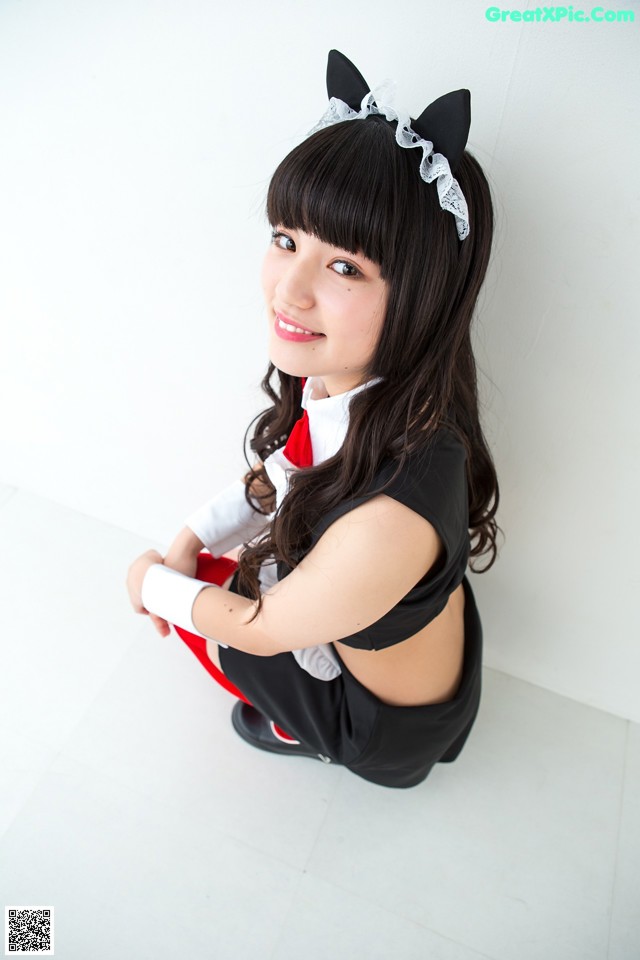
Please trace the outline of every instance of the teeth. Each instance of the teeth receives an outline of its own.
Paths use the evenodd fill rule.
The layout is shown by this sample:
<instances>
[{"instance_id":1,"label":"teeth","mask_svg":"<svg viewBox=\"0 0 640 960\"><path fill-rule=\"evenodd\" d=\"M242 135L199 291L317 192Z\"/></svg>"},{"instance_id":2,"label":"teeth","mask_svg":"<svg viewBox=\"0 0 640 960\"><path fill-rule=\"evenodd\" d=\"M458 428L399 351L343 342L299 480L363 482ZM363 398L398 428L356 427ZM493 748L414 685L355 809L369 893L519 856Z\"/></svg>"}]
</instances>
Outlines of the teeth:
<instances>
[{"instance_id":1,"label":"teeth","mask_svg":"<svg viewBox=\"0 0 640 960\"><path fill-rule=\"evenodd\" d=\"M313 332L299 328L291 324L286 323L279 318L278 319L278 323L281 328L286 330L290 332L296 332L302 334L310 335ZM313 335L318 335L317 333Z\"/></svg>"}]
</instances>

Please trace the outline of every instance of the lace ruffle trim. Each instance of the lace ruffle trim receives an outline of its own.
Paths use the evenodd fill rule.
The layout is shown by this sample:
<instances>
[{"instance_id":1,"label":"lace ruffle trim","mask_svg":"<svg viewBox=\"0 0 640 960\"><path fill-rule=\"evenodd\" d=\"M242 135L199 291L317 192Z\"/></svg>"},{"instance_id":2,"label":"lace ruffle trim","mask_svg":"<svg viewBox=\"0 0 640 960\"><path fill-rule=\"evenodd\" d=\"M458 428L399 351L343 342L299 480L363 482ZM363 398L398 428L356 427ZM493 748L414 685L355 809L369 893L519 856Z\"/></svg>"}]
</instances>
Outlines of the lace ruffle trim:
<instances>
[{"instance_id":1,"label":"lace ruffle trim","mask_svg":"<svg viewBox=\"0 0 640 960\"><path fill-rule=\"evenodd\" d=\"M425 182L430 183L436 178L440 207L454 215L459 239L464 240L469 235L469 221L467 204L459 184L453 176L447 158L438 153L433 153L433 143L420 137L410 126L410 116L405 113L398 113L390 101L393 97L394 85L387 81L363 97L359 111L354 110L341 100L332 96L327 109L317 124L310 130L308 135L335 123L355 119L364 119L373 114L384 115L388 121L397 121L396 138L398 145L404 148L422 148L422 158L420 164L420 175Z\"/></svg>"}]
</instances>

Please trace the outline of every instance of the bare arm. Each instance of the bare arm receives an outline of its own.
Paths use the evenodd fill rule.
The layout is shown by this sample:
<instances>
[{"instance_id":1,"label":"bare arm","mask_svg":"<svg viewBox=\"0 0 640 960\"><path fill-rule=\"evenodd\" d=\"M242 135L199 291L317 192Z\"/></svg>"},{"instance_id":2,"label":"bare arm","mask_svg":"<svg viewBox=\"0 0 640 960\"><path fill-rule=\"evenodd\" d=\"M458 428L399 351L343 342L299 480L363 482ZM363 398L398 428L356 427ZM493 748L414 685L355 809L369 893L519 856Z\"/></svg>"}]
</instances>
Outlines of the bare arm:
<instances>
[{"instance_id":1,"label":"bare arm","mask_svg":"<svg viewBox=\"0 0 640 960\"><path fill-rule=\"evenodd\" d=\"M164 558L164 565L193 579L196 574L199 554L206 548L215 556L227 555L233 550L237 551L245 541L251 539L263 530L268 518L263 518L246 503L245 488L248 474L187 517L187 523L172 542ZM160 634L166 636L170 631L169 621L153 613L149 613L150 619ZM261 492L268 489L257 480L254 485ZM259 460L255 467L262 466Z\"/></svg>"},{"instance_id":2,"label":"bare arm","mask_svg":"<svg viewBox=\"0 0 640 960\"><path fill-rule=\"evenodd\" d=\"M255 602L219 588L204 588L196 597L192 610L193 623L200 633L248 653L266 656L339 640L369 626L395 606L436 562L441 549L441 541L432 525L409 508L384 495L379 495L335 521L292 573L265 594L261 613L249 623L257 606Z\"/></svg>"}]
</instances>

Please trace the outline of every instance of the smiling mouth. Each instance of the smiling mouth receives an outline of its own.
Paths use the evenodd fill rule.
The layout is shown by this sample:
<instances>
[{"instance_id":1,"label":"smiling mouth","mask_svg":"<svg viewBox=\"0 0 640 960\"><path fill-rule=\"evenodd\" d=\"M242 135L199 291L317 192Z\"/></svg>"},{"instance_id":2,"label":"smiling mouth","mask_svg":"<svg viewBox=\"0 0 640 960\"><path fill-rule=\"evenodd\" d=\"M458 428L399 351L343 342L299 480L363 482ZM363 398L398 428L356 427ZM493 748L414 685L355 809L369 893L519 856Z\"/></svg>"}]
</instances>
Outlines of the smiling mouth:
<instances>
[{"instance_id":1,"label":"smiling mouth","mask_svg":"<svg viewBox=\"0 0 640 960\"><path fill-rule=\"evenodd\" d=\"M304 335L323 336L323 334L301 328L289 323L284 322L280 317L277 317L277 323L280 328L292 333L296 333Z\"/></svg>"}]
</instances>

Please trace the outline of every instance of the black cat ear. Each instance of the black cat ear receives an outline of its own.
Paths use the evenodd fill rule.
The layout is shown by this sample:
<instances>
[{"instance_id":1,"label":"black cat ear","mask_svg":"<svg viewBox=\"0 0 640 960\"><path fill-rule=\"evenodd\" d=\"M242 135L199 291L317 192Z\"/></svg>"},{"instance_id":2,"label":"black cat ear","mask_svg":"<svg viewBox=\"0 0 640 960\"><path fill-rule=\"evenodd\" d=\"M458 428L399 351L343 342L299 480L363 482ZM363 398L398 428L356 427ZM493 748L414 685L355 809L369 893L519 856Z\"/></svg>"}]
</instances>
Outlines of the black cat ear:
<instances>
[{"instance_id":1,"label":"black cat ear","mask_svg":"<svg viewBox=\"0 0 640 960\"><path fill-rule=\"evenodd\" d=\"M364 96L370 92L370 88L361 74L350 60L339 51L332 49L328 54L327 75L327 90L329 99L335 97L345 102L353 109L358 111Z\"/></svg>"},{"instance_id":2,"label":"black cat ear","mask_svg":"<svg viewBox=\"0 0 640 960\"><path fill-rule=\"evenodd\" d=\"M467 142L470 126L470 92L465 88L441 96L428 106L416 120L411 122L411 127L423 138L434 143L434 153L440 153L447 158L452 174L460 161Z\"/></svg>"}]
</instances>

